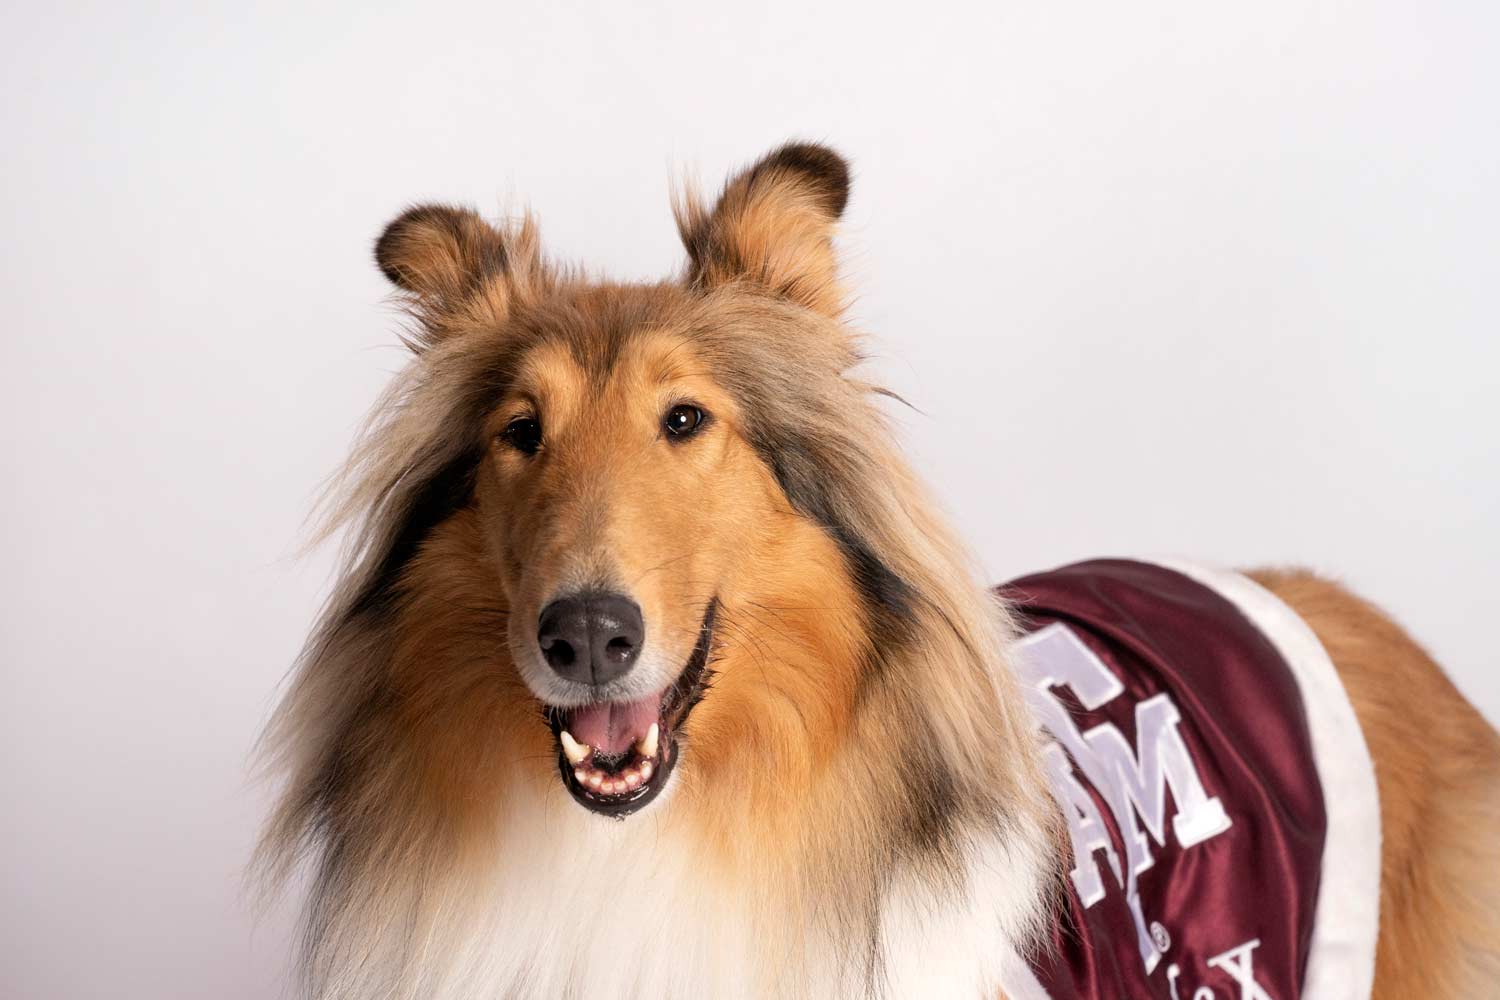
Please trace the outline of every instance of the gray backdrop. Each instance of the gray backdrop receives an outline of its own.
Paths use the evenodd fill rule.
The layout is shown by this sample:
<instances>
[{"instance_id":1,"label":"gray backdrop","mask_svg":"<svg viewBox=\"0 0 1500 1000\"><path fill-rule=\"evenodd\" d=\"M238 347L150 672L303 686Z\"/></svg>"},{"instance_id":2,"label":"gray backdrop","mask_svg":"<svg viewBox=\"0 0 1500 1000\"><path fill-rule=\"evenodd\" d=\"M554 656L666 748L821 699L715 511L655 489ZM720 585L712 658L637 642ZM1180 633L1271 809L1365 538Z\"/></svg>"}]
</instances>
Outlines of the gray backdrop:
<instances>
[{"instance_id":1,"label":"gray backdrop","mask_svg":"<svg viewBox=\"0 0 1500 1000\"><path fill-rule=\"evenodd\" d=\"M382 224L413 198L463 199L491 212L530 203L552 251L625 279L661 276L682 258L667 211L668 177L689 169L709 183L789 136L829 141L853 158L857 175L844 243L880 374L922 411L898 416L912 452L996 579L1095 554L1176 554L1233 564L1300 561L1342 576L1406 622L1494 719L1500 708L1489 630L1500 615L1496 277L1500 206L1495 3L1000 3L977 4L418 4L8 5L0 48L0 251L3 255L3 656L0 901L0 993L14 998L252 998L277 994L289 932L284 909L253 923L239 880L267 796L244 773L252 741L327 586L332 553L294 558L309 501L403 352L368 247Z\"/></svg>"}]
</instances>

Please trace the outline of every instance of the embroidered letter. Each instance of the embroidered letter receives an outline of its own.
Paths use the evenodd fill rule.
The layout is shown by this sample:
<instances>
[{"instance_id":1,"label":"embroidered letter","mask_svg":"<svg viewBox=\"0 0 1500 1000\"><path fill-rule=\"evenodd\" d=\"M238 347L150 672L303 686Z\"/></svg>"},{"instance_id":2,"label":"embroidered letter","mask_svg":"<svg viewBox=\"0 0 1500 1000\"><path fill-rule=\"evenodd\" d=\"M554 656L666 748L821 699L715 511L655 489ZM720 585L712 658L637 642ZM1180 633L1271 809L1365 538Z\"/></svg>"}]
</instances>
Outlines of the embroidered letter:
<instances>
[{"instance_id":1,"label":"embroidered letter","mask_svg":"<svg viewBox=\"0 0 1500 1000\"><path fill-rule=\"evenodd\" d=\"M1240 987L1240 1000L1275 1000L1268 992L1254 980L1253 950L1260 945L1259 939L1254 939L1211 958L1206 962L1210 968L1219 968L1226 972Z\"/></svg>"},{"instance_id":2,"label":"embroidered letter","mask_svg":"<svg viewBox=\"0 0 1500 1000\"><path fill-rule=\"evenodd\" d=\"M1124 885L1119 861L1106 826L1096 807L1094 800L1074 776L1073 767L1060 747L1053 743L1043 749L1044 762L1053 792L1060 805L1069 830L1075 861L1070 875L1084 907L1090 907L1104 898L1105 892L1098 865L1093 862L1092 854L1102 849L1118 884Z\"/></svg>"},{"instance_id":3,"label":"embroidered letter","mask_svg":"<svg viewBox=\"0 0 1500 1000\"><path fill-rule=\"evenodd\" d=\"M1020 667L1030 683L1027 696L1044 728L1065 748L1078 768L1106 802L1123 836L1127 864L1123 880L1118 859L1097 828L1099 818L1087 791L1077 787L1070 770L1053 757L1056 747L1049 748L1047 764L1053 792L1068 822L1074 850L1073 880L1084 906L1091 906L1104 896L1093 853L1101 848L1124 893L1136 928L1141 957L1148 972L1154 969L1161 956L1151 939L1140 905L1137 877L1154 863L1146 831L1161 845L1165 845L1166 791L1170 786L1177 809L1172 830L1182 847L1196 845L1230 828L1231 822L1218 798L1208 796L1179 731L1180 713L1165 693L1135 705L1137 747L1133 752L1120 729L1105 722L1083 734L1051 688L1067 685L1085 708L1093 711L1125 692L1123 685L1107 666L1072 630L1057 622L1021 639L1016 646Z\"/></svg>"},{"instance_id":4,"label":"embroidered letter","mask_svg":"<svg viewBox=\"0 0 1500 1000\"><path fill-rule=\"evenodd\" d=\"M1178 810L1173 819L1173 830L1181 846L1192 846L1227 830L1231 824L1218 798L1208 798L1178 728L1181 714L1164 692L1138 704L1135 709L1138 750L1133 753L1122 733L1112 725L1101 725L1084 734L1092 750L1114 770L1119 784L1129 796L1137 814L1159 844L1164 846L1165 789L1170 786Z\"/></svg>"}]
</instances>

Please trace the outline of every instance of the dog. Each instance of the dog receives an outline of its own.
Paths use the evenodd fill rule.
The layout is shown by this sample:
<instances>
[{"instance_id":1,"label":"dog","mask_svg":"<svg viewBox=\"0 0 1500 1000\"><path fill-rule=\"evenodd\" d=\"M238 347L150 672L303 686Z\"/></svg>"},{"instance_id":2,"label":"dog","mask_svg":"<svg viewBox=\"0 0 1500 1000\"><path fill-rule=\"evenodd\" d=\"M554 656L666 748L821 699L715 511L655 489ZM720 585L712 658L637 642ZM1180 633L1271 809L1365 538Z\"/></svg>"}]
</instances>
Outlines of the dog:
<instances>
[{"instance_id":1,"label":"dog","mask_svg":"<svg viewBox=\"0 0 1500 1000\"><path fill-rule=\"evenodd\" d=\"M300 990L314 998L1063 997L1456 999L1500 994L1500 738L1409 636L1374 607L1329 581L1299 570L1225 574L1127 561L1073 567L991 592L896 448L848 324L833 238L851 187L847 163L827 147L792 142L730 179L712 205L690 191L674 207L687 258L683 273L658 284L614 284L547 261L531 217L494 226L469 209L427 204L404 212L379 237L374 257L409 312L412 361L385 394L334 489L328 529L349 532L348 560L263 741L282 788L257 854L271 885L306 876ZM1099 939L1108 907L1123 915L1123 945ZM1246 697L1199 697L1193 678L1233 687ZM1147 681L1115 675L1136 660L1155 669ZM1158 663L1153 649L1176 649L1192 667ZM1265 747L1214 744L1214 727ZM1204 608L1210 625L1194 627L1181 609ZM1131 625L1095 621L1107 605ZM1269 772L1256 753L1290 755ZM1353 761L1335 775L1322 751Z\"/></svg>"}]
</instances>

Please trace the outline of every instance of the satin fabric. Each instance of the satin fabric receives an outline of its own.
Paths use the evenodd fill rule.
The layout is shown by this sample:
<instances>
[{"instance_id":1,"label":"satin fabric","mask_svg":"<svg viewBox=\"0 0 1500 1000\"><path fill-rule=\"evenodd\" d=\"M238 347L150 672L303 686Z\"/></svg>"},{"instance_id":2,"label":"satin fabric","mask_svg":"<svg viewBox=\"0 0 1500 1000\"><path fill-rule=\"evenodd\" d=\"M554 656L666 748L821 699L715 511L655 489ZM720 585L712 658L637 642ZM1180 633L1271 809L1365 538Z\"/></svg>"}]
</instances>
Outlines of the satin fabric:
<instances>
[{"instance_id":1,"label":"satin fabric","mask_svg":"<svg viewBox=\"0 0 1500 1000\"><path fill-rule=\"evenodd\" d=\"M1154 968L1147 970L1124 891L1100 850L1083 863L1099 865L1105 896L1087 907L1068 878L1066 898L1041 953L1030 957L1033 973L1054 1000L1299 1000L1317 903L1327 820L1298 683L1274 646L1226 598L1172 569L1126 560L1096 560L1021 578L1000 589L1030 633L1061 622L1123 683L1123 693L1090 711L1064 686L1045 693L1066 705L1080 731L1114 725L1138 753L1136 706L1164 693L1179 710L1177 729L1207 795L1218 798L1229 818L1228 829L1189 847L1177 842L1171 822L1178 806L1167 791L1162 844L1145 832L1151 863L1137 875L1140 910L1155 942ZM1123 866L1126 853L1120 825L1146 830L1136 816L1117 816L1072 760L1074 779L1086 785Z\"/></svg>"}]
</instances>

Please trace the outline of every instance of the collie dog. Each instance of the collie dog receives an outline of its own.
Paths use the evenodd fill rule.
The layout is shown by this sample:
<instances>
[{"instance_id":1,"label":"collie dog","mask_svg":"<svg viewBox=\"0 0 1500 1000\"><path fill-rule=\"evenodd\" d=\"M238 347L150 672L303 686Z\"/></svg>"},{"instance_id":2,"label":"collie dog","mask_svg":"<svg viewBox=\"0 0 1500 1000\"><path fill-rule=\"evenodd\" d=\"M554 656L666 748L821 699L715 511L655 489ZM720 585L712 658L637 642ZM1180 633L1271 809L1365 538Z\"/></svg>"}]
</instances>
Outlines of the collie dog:
<instances>
[{"instance_id":1,"label":"collie dog","mask_svg":"<svg viewBox=\"0 0 1500 1000\"><path fill-rule=\"evenodd\" d=\"M1026 961L1049 949L1070 888L1070 821L1049 789L1044 737L1015 661L1017 617L982 581L895 446L847 324L832 236L850 190L846 162L824 147L791 143L731 179L711 205L688 193L675 209L688 260L681 275L657 284L611 284L547 261L531 218L496 227L465 209L428 205L405 211L379 238L374 256L409 310L412 361L379 405L336 488L330 524L352 540L346 566L264 739L284 785L259 855L272 882L306 876L301 990L316 998L1018 997ZM1372 993L1381 1000L1496 996L1500 895L1500 740L1411 639L1370 605L1312 574L1280 571L1251 574L1309 626L1336 667L1372 758L1379 791L1379 929ZM1218 966L1234 976L1181 997L1266 997L1241 950Z\"/></svg>"}]
</instances>

